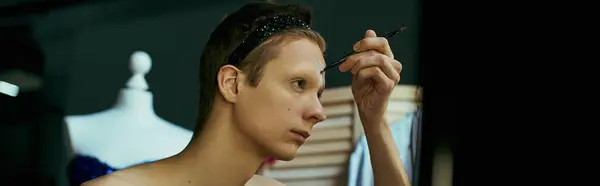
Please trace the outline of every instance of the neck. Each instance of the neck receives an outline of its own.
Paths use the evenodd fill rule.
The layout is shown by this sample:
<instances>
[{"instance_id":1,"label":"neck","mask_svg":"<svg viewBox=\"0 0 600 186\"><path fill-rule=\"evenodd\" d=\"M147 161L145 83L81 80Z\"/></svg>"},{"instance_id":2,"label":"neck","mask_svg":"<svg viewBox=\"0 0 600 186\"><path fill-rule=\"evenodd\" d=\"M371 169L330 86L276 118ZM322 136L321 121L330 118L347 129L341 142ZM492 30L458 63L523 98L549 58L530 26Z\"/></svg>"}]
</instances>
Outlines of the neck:
<instances>
[{"instance_id":1,"label":"neck","mask_svg":"<svg viewBox=\"0 0 600 186\"><path fill-rule=\"evenodd\" d=\"M173 161L179 162L183 171L175 174L186 174L187 179L194 185L213 185L234 186L244 185L254 174L261 164L264 157L256 147L240 130L235 127L230 117L220 117L215 112L216 117L210 119L206 122L201 134L190 143L186 149L176 156Z\"/></svg>"},{"instance_id":2,"label":"neck","mask_svg":"<svg viewBox=\"0 0 600 186\"><path fill-rule=\"evenodd\" d=\"M137 114L149 114L154 115L153 102L153 97L151 93L147 91L124 88L125 89L121 89L120 93L117 99L117 101L114 107L116 109L128 112L133 112Z\"/></svg>"}]
</instances>

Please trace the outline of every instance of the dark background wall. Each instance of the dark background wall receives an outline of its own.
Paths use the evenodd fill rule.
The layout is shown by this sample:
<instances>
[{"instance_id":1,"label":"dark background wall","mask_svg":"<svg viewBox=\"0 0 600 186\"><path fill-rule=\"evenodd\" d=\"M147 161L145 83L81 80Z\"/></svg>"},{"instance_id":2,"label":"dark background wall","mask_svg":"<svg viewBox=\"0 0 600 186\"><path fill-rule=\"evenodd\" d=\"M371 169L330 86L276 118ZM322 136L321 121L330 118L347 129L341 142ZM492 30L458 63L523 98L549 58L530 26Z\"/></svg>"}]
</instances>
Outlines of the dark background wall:
<instances>
[{"instance_id":1,"label":"dark background wall","mask_svg":"<svg viewBox=\"0 0 600 186\"><path fill-rule=\"evenodd\" d=\"M64 93L51 98L64 105L68 114L80 114L94 112L108 107L112 104L119 89L123 87L130 75L128 56L135 50L143 50L149 53L153 60L153 68L146 78L156 98L156 111L168 120L190 127L193 125L198 88L198 60L204 44L212 30L227 13L239 8L243 3L195 4L181 4L177 5L142 3L131 1L118 1L120 2L75 7L55 12L36 20L40 26L36 29L37 36L42 44L47 58L48 71L60 71L65 78L58 80L65 85ZM418 32L416 21L417 15L415 1L374 0L369 2L359 1L345 1L341 5L338 1L297 1L313 7L315 14L314 29L320 31L328 42L327 62L332 62L351 50L351 46L363 36L366 29L373 29L381 33L390 31L402 25L407 25L410 31L393 39L392 44L396 57L403 61L404 68L401 84L416 84L416 36ZM351 82L350 73L328 72L327 87L348 86ZM172 108L181 108L174 112Z\"/></svg>"},{"instance_id":2,"label":"dark background wall","mask_svg":"<svg viewBox=\"0 0 600 186\"><path fill-rule=\"evenodd\" d=\"M64 167L69 152L64 141L62 117L68 115L93 113L109 108L113 105L119 90L123 87L131 74L129 70L129 55L136 50L146 51L152 57L152 68L146 79L155 98L155 110L158 116L192 130L195 119L198 89L199 58L204 44L213 28L219 23L226 14L239 8L245 1L213 1L209 2L173 1L163 1L159 2L127 0L114 0L101 2L82 3L46 12L4 19L12 21L25 20L32 29L32 36L38 43L44 57L44 87L38 96L46 109L41 115L42 121L38 122L40 133L39 146L33 147L39 155L42 174L54 177L59 185L64 185ZM331 63L351 50L352 45L362 37L367 29L374 29L379 35L404 25L408 27L408 31L390 40L396 58L403 62L403 68L401 84L418 84L417 77L418 60L417 56L420 8L417 0L372 0L368 1L352 0L343 1L323 0L300 0L291 2L298 2L312 7L314 11L313 28L321 33L328 42L327 62ZM351 85L350 73L329 72L326 81L328 88Z\"/></svg>"}]
</instances>

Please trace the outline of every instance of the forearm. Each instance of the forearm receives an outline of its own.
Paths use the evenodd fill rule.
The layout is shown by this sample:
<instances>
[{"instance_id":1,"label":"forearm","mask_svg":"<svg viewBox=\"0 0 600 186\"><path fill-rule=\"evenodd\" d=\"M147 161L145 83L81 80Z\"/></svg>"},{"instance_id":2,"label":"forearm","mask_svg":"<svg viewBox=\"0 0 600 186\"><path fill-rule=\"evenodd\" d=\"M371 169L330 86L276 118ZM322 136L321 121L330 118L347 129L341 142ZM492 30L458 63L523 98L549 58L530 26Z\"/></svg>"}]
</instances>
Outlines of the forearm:
<instances>
[{"instance_id":1,"label":"forearm","mask_svg":"<svg viewBox=\"0 0 600 186\"><path fill-rule=\"evenodd\" d=\"M394 141L388 124L384 120L384 123L372 125L364 125L364 128L370 154L370 158L373 170L374 182L375 186L393 185L394 186L407 186L411 185L408 176L405 171L398 150Z\"/></svg>"}]
</instances>

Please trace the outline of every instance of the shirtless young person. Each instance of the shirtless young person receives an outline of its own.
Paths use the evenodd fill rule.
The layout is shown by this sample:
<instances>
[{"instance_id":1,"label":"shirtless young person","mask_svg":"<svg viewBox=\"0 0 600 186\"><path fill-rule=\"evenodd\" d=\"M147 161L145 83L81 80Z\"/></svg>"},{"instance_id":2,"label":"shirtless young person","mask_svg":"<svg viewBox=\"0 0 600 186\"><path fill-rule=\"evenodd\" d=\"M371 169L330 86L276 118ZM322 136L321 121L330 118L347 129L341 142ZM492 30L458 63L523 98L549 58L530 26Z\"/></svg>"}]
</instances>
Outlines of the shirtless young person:
<instances>
[{"instance_id":1,"label":"shirtless young person","mask_svg":"<svg viewBox=\"0 0 600 186\"><path fill-rule=\"evenodd\" d=\"M271 157L285 161L293 160L298 149L309 136L314 125L327 119L319 98L325 86L324 73L320 73L325 65L323 54L325 50L325 42L317 32L308 28L311 21L310 11L299 6L278 5L270 3L251 3L231 14L213 31L200 59L200 97L198 121L193 138L187 147L179 154L162 160L121 170L84 183L85 186L117 185L132 186L173 186L177 185L210 186L281 185L280 181L253 175L265 157ZM348 58L337 70L352 73L352 89L369 147L376 186L389 185L397 186L410 185L384 116L390 94L400 79L401 64L394 57L386 39L377 36L373 30L367 30L363 39L357 42L353 47L358 53Z\"/></svg>"}]
</instances>

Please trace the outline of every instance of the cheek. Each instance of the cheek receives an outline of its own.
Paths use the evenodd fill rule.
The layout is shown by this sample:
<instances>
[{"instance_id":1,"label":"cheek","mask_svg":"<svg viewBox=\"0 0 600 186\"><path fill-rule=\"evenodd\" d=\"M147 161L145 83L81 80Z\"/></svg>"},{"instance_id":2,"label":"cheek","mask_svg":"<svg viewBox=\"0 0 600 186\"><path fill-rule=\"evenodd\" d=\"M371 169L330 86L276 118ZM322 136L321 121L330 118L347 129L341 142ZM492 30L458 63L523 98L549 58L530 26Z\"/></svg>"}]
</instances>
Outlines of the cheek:
<instances>
[{"instance_id":1,"label":"cheek","mask_svg":"<svg viewBox=\"0 0 600 186\"><path fill-rule=\"evenodd\" d=\"M302 106L303 101L300 96L293 92L285 89L281 89L277 91L264 92L264 96L265 99L263 103L256 103L262 105L257 107L257 109L261 109L260 113L264 118L264 124L269 126L273 128L273 130L289 130L290 127L296 126L298 119L301 119Z\"/></svg>"},{"instance_id":2,"label":"cheek","mask_svg":"<svg viewBox=\"0 0 600 186\"><path fill-rule=\"evenodd\" d=\"M300 104L301 100L296 96L292 93L288 92L278 92L270 97L272 102L270 109L272 113L268 113L271 118L281 121L285 121L289 123L293 118L297 117L298 112L301 110Z\"/></svg>"},{"instance_id":3,"label":"cheek","mask_svg":"<svg viewBox=\"0 0 600 186\"><path fill-rule=\"evenodd\" d=\"M257 89L253 90L251 94L244 95L243 108L246 112L244 118L245 120L251 122L249 124L255 127L260 130L275 130L281 127L288 127L287 123L294 117L295 112L299 111L298 107L296 102L300 101L288 90L274 86L269 86L269 88L265 88L266 87L257 87Z\"/></svg>"}]
</instances>

